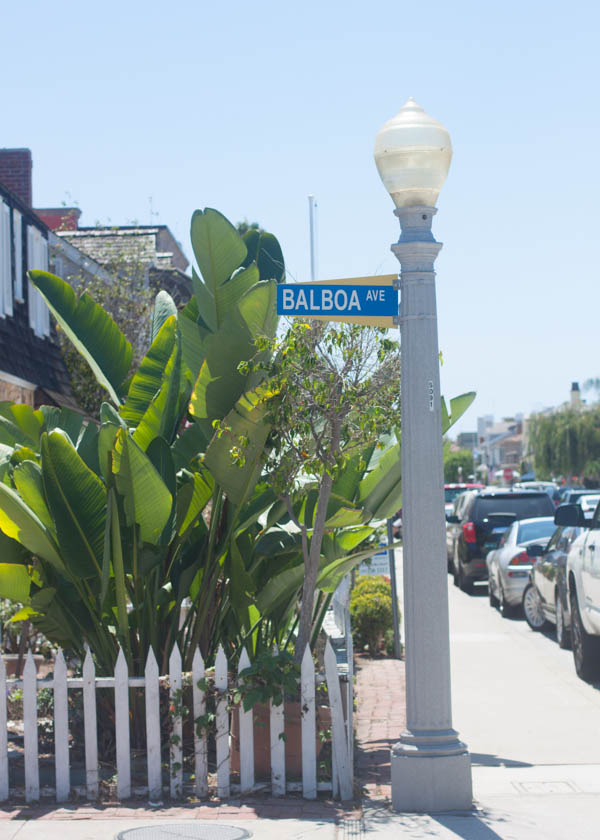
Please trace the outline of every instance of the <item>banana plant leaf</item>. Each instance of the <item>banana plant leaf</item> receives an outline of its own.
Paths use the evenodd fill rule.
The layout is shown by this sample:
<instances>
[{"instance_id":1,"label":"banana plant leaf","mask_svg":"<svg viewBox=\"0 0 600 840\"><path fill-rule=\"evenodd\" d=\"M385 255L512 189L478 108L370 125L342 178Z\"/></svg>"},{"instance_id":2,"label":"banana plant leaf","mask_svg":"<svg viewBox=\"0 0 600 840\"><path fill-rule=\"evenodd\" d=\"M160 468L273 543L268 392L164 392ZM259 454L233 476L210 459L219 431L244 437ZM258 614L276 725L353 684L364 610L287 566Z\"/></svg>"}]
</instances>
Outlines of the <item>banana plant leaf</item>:
<instances>
[{"instance_id":1,"label":"banana plant leaf","mask_svg":"<svg viewBox=\"0 0 600 840\"><path fill-rule=\"evenodd\" d=\"M229 314L234 311L239 301L259 282L260 278L258 268L253 263L246 268L234 274L230 280L217 287L215 296L216 320L217 324L221 325Z\"/></svg>"},{"instance_id":2,"label":"banana plant leaf","mask_svg":"<svg viewBox=\"0 0 600 840\"><path fill-rule=\"evenodd\" d=\"M177 316L177 307L170 294L164 290L160 290L156 296L152 319L151 339L151 343L153 343L164 323L170 316Z\"/></svg>"},{"instance_id":3,"label":"banana plant leaf","mask_svg":"<svg viewBox=\"0 0 600 840\"><path fill-rule=\"evenodd\" d=\"M401 441L385 450L384 454L380 456L376 467L370 471L360 483L359 492L359 502L372 517L378 519L385 519L390 517L402 506L401 455ZM451 415L448 414L444 399L442 399L442 435L463 415L475 398L475 392L468 392L451 400Z\"/></svg>"},{"instance_id":4,"label":"banana plant leaf","mask_svg":"<svg viewBox=\"0 0 600 840\"><path fill-rule=\"evenodd\" d=\"M113 470L118 491L123 496L128 525L133 526L136 522L140 527L140 536L143 541L156 545L170 516L172 507L172 496L159 474L148 457L122 428L117 433L113 453Z\"/></svg>"},{"instance_id":5,"label":"banana plant leaf","mask_svg":"<svg viewBox=\"0 0 600 840\"><path fill-rule=\"evenodd\" d=\"M65 573L66 569L50 532L33 511L26 505L17 492L4 484L0 483L0 529L9 537L19 542L33 554L38 556L50 563L61 573Z\"/></svg>"},{"instance_id":6,"label":"banana plant leaf","mask_svg":"<svg viewBox=\"0 0 600 840\"><path fill-rule=\"evenodd\" d=\"M182 503L177 515L177 533L180 538L185 538L187 533L195 524L212 496L214 488L214 479L207 470L201 474L196 472L193 476L193 480L189 485L185 485L183 489L188 491L184 496L181 490L178 496L178 503L180 494L185 501L185 504ZM189 502L187 498L189 495Z\"/></svg>"},{"instance_id":7,"label":"banana plant leaf","mask_svg":"<svg viewBox=\"0 0 600 840\"><path fill-rule=\"evenodd\" d=\"M163 324L136 372L132 378L125 403L119 410L120 415L131 426L138 426L153 400L159 391L163 382L166 367L172 354L176 342L177 320L176 316L170 316Z\"/></svg>"},{"instance_id":8,"label":"banana plant leaf","mask_svg":"<svg viewBox=\"0 0 600 840\"><path fill-rule=\"evenodd\" d=\"M127 340L108 313L85 292L78 298L70 285L58 277L40 270L28 271L29 279L41 294L60 326L76 348L88 363L100 385L106 389L116 406L120 405L119 391L129 371L133 353L131 345Z\"/></svg>"},{"instance_id":9,"label":"banana plant leaf","mask_svg":"<svg viewBox=\"0 0 600 840\"><path fill-rule=\"evenodd\" d=\"M244 394L226 417L224 422L225 432L215 434L207 450L204 462L229 499L237 505L241 505L248 497L260 477L263 451L271 426L265 421L266 409L262 396L262 388L255 391ZM236 461L232 457L232 451L236 448L240 449L241 459ZM245 442L244 446L239 445L242 438Z\"/></svg>"},{"instance_id":10,"label":"banana plant leaf","mask_svg":"<svg viewBox=\"0 0 600 840\"><path fill-rule=\"evenodd\" d=\"M476 396L476 392L467 392L463 394L451 399L450 404L450 412L448 413L444 397L442 400L442 434L445 434L452 425L457 422L470 406L473 402Z\"/></svg>"},{"instance_id":11,"label":"banana plant leaf","mask_svg":"<svg viewBox=\"0 0 600 840\"><path fill-rule=\"evenodd\" d=\"M236 307L224 320L217 332L208 336L203 344L205 358L193 390L190 403L190 412L200 424L206 434L211 435L213 422L225 417L245 391L254 389L254 381L238 372L239 364L252 358L256 353L254 341L258 335L271 335L276 327L275 294L275 283L258 283L238 301Z\"/></svg>"},{"instance_id":12,"label":"banana plant leaf","mask_svg":"<svg viewBox=\"0 0 600 840\"><path fill-rule=\"evenodd\" d=\"M0 404L0 443L7 445L14 446L18 444L38 450L40 439L44 426L44 414L39 410L34 411L32 407L26 404L18 404L6 402Z\"/></svg>"},{"instance_id":13,"label":"banana plant leaf","mask_svg":"<svg viewBox=\"0 0 600 840\"><path fill-rule=\"evenodd\" d=\"M33 561L31 554L23 545L0 531L0 555L2 562L8 564L31 565Z\"/></svg>"},{"instance_id":14,"label":"banana plant leaf","mask_svg":"<svg viewBox=\"0 0 600 840\"><path fill-rule=\"evenodd\" d=\"M380 546L371 546L369 548L354 554L343 557L325 566L319 574L317 581L317 587L323 591L329 593L334 592L344 577L352 571L358 564L367 559L380 550ZM401 542L392 544L391 548L399 547Z\"/></svg>"},{"instance_id":15,"label":"banana plant leaf","mask_svg":"<svg viewBox=\"0 0 600 840\"><path fill-rule=\"evenodd\" d=\"M15 487L23 500L29 507L36 514L56 540L56 528L46 501L41 468L36 462L25 460L16 466L13 473L13 479Z\"/></svg>"},{"instance_id":16,"label":"banana plant leaf","mask_svg":"<svg viewBox=\"0 0 600 840\"><path fill-rule=\"evenodd\" d=\"M68 439L60 432L56 430L42 437L42 472L45 494L56 527L57 539L65 565L74 578L100 578L101 574L106 514L106 489L102 481L82 460Z\"/></svg>"},{"instance_id":17,"label":"banana plant leaf","mask_svg":"<svg viewBox=\"0 0 600 840\"><path fill-rule=\"evenodd\" d=\"M182 400L185 383L182 374L181 340L178 334L165 368L160 389L151 401L133 434L133 439L144 452L155 437L162 437L170 444L174 441L180 422L182 410Z\"/></svg>"},{"instance_id":18,"label":"banana plant leaf","mask_svg":"<svg viewBox=\"0 0 600 840\"><path fill-rule=\"evenodd\" d=\"M77 448L82 435L85 433L84 418L82 414L72 409L64 408L60 408L53 406L41 406L39 410L42 414L44 419L42 430L46 432L50 432L57 428L63 431L69 438Z\"/></svg>"},{"instance_id":19,"label":"banana plant leaf","mask_svg":"<svg viewBox=\"0 0 600 840\"><path fill-rule=\"evenodd\" d=\"M26 566L3 562L0 565L0 598L4 598L19 603L27 603L29 599L29 595L31 583L31 579Z\"/></svg>"},{"instance_id":20,"label":"banana plant leaf","mask_svg":"<svg viewBox=\"0 0 600 840\"><path fill-rule=\"evenodd\" d=\"M304 576L304 564L300 553L297 563L272 577L259 591L256 600L257 607L262 614L269 614L275 609L288 602L297 595L303 584ZM336 589L343 577L347 574L361 562L371 556L379 550L379 546L371 546L367 549L350 555L344 556L332 562L325 557L321 557L316 587L326 592L332 592Z\"/></svg>"},{"instance_id":21,"label":"banana plant leaf","mask_svg":"<svg viewBox=\"0 0 600 840\"><path fill-rule=\"evenodd\" d=\"M285 281L285 265L282 251L278 241L274 235L254 229L250 229L242 236L248 250L244 265L248 265L252 262L256 263L259 271L261 280L275 280L278 284Z\"/></svg>"},{"instance_id":22,"label":"banana plant leaf","mask_svg":"<svg viewBox=\"0 0 600 840\"><path fill-rule=\"evenodd\" d=\"M247 249L239 233L226 217L214 209L207 208L203 211L198 210L193 213L191 224L191 240L195 257L207 290L212 297L213 310L209 316L217 329L220 325L219 316L216 306L217 288L229 280L234 271L241 266L247 255ZM211 305L211 300L202 300L202 292L194 279L194 292L197 298L201 316Z\"/></svg>"}]
</instances>

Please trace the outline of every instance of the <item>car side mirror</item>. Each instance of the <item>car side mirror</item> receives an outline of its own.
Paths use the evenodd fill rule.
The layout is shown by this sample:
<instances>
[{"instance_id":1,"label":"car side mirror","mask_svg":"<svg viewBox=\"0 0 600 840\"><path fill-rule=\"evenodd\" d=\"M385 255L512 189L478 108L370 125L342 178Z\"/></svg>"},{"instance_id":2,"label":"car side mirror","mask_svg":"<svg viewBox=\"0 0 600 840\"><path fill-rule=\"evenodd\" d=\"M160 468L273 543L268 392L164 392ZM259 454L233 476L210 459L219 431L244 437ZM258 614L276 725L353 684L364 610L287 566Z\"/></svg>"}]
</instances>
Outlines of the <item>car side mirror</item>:
<instances>
[{"instance_id":1,"label":"car side mirror","mask_svg":"<svg viewBox=\"0 0 600 840\"><path fill-rule=\"evenodd\" d=\"M448 523L455 524L459 522L459 519L457 515L453 514L446 514L446 519Z\"/></svg>"},{"instance_id":2,"label":"car side mirror","mask_svg":"<svg viewBox=\"0 0 600 840\"><path fill-rule=\"evenodd\" d=\"M554 521L557 526L577 527L589 527L590 523L586 520L581 506L574 504L562 504L556 509Z\"/></svg>"},{"instance_id":3,"label":"car side mirror","mask_svg":"<svg viewBox=\"0 0 600 840\"><path fill-rule=\"evenodd\" d=\"M533 544L527 547L527 554L531 557L539 557L543 556L545 550L543 546L539 544Z\"/></svg>"}]
</instances>

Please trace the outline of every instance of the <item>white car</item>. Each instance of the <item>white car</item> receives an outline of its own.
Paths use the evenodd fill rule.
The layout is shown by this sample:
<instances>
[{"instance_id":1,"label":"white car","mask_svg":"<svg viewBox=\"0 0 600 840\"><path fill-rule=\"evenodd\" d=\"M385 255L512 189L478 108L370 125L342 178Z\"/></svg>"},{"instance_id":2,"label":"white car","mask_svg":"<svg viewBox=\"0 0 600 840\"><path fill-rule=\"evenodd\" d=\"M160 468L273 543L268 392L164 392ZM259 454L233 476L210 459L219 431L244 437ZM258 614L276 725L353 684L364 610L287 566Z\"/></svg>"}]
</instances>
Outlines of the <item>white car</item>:
<instances>
[{"instance_id":1,"label":"white car","mask_svg":"<svg viewBox=\"0 0 600 840\"><path fill-rule=\"evenodd\" d=\"M582 508L585 518L591 520L600 500L600 494L581 495L577 500L576 503Z\"/></svg>"},{"instance_id":2,"label":"white car","mask_svg":"<svg viewBox=\"0 0 600 840\"><path fill-rule=\"evenodd\" d=\"M556 528L554 517L538 517L526 519L515 520L503 534L497 548L489 552L486 557L486 564L488 568L488 587L490 606L499 606L503 615L508 615L521 604L523 592L528 582L530 572L534 561L527 552L527 547L534 544L546 546Z\"/></svg>"},{"instance_id":3,"label":"white car","mask_svg":"<svg viewBox=\"0 0 600 840\"><path fill-rule=\"evenodd\" d=\"M583 528L582 533L571 545L567 559L566 574L571 616L571 637L575 668L579 677L587 681L594 681L600 679L600 506L597 507L591 519L586 518L577 499L577 504L565 504L557 509L556 520L559 525L575 525Z\"/></svg>"}]
</instances>

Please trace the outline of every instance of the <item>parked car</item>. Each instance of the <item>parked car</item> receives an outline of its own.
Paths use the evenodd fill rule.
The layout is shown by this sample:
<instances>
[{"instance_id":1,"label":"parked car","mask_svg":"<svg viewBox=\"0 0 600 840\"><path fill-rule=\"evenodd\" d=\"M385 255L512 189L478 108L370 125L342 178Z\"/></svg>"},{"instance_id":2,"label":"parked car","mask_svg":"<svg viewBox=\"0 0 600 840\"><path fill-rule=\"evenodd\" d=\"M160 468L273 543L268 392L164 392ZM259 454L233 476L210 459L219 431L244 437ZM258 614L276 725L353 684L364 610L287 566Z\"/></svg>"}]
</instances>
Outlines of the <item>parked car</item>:
<instances>
[{"instance_id":1,"label":"parked car","mask_svg":"<svg viewBox=\"0 0 600 840\"><path fill-rule=\"evenodd\" d=\"M527 550L531 546L538 545L542 548L546 546L556 528L553 516L516 520L502 534L498 547L487 554L486 561L488 572L488 589L490 606L499 606L504 617L513 612L517 606L521 605L524 589L527 584L533 560Z\"/></svg>"},{"instance_id":2,"label":"parked car","mask_svg":"<svg viewBox=\"0 0 600 840\"><path fill-rule=\"evenodd\" d=\"M448 563L448 571L452 573L456 539L457 540L460 531L462 518L462 513L471 498L478 494L479 490L469 490L461 493L455 500L452 512L446 515L446 539Z\"/></svg>"},{"instance_id":3,"label":"parked car","mask_svg":"<svg viewBox=\"0 0 600 840\"><path fill-rule=\"evenodd\" d=\"M533 481L522 481L515 484L514 487L521 489L542 490L547 493L553 501L556 507L561 503L561 499L558 486L554 482L546 481Z\"/></svg>"},{"instance_id":4,"label":"parked car","mask_svg":"<svg viewBox=\"0 0 600 840\"><path fill-rule=\"evenodd\" d=\"M575 489L571 488L562 495L561 504L577 504L579 499L582 497L593 494L600 494L600 488L587 489L583 488L577 488Z\"/></svg>"},{"instance_id":5,"label":"parked car","mask_svg":"<svg viewBox=\"0 0 600 840\"><path fill-rule=\"evenodd\" d=\"M453 554L453 570L455 584L465 591L470 592L475 581L486 581L488 572L485 559L489 551L497 548L501 536L514 520L554 515L555 507L549 496L544 492L537 491L488 488L474 493L462 508L459 515L453 514L447 517L449 524L458 525Z\"/></svg>"},{"instance_id":6,"label":"parked car","mask_svg":"<svg viewBox=\"0 0 600 840\"><path fill-rule=\"evenodd\" d=\"M575 668L579 677L587 681L600 680L600 504L596 509L591 520L585 518L582 508L576 504L563 504L556 510L556 523L563 526L578 526L583 530L572 544L568 553L566 575L571 621L571 639Z\"/></svg>"},{"instance_id":7,"label":"parked car","mask_svg":"<svg viewBox=\"0 0 600 840\"><path fill-rule=\"evenodd\" d=\"M594 512L600 501L600 493L583 494L577 498L576 502L582 509L586 519L592 519Z\"/></svg>"},{"instance_id":8,"label":"parked car","mask_svg":"<svg viewBox=\"0 0 600 840\"><path fill-rule=\"evenodd\" d=\"M541 631L550 624L556 625L557 642L561 648L570 648L570 613L566 573L568 553L573 542L583 532L580 526L562 527L558 525L545 549L535 545L529 547L528 552L532 559L533 565L529 575L529 580L523 594L522 603L525 619L533 631Z\"/></svg>"},{"instance_id":9,"label":"parked car","mask_svg":"<svg viewBox=\"0 0 600 840\"><path fill-rule=\"evenodd\" d=\"M453 514L454 504L458 496L467 490L478 489L483 489L485 485L478 483L448 483L444 485L445 505L445 514Z\"/></svg>"}]
</instances>

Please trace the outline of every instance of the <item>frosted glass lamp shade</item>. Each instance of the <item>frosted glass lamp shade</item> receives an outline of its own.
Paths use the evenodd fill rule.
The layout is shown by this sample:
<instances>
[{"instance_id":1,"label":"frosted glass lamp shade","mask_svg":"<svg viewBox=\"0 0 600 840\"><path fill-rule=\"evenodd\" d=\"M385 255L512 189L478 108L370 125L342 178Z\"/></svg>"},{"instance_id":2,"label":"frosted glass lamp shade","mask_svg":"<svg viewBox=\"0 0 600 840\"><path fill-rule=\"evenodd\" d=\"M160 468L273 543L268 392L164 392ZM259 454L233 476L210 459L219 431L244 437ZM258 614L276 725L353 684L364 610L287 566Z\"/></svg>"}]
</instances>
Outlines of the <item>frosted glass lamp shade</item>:
<instances>
[{"instance_id":1,"label":"frosted glass lamp shade","mask_svg":"<svg viewBox=\"0 0 600 840\"><path fill-rule=\"evenodd\" d=\"M442 124L425 113L424 109L410 98L395 117L384 124L376 136L374 155L379 174L397 208L419 205L434 207L447 175L452 155L452 148L449 134Z\"/></svg>"}]
</instances>

